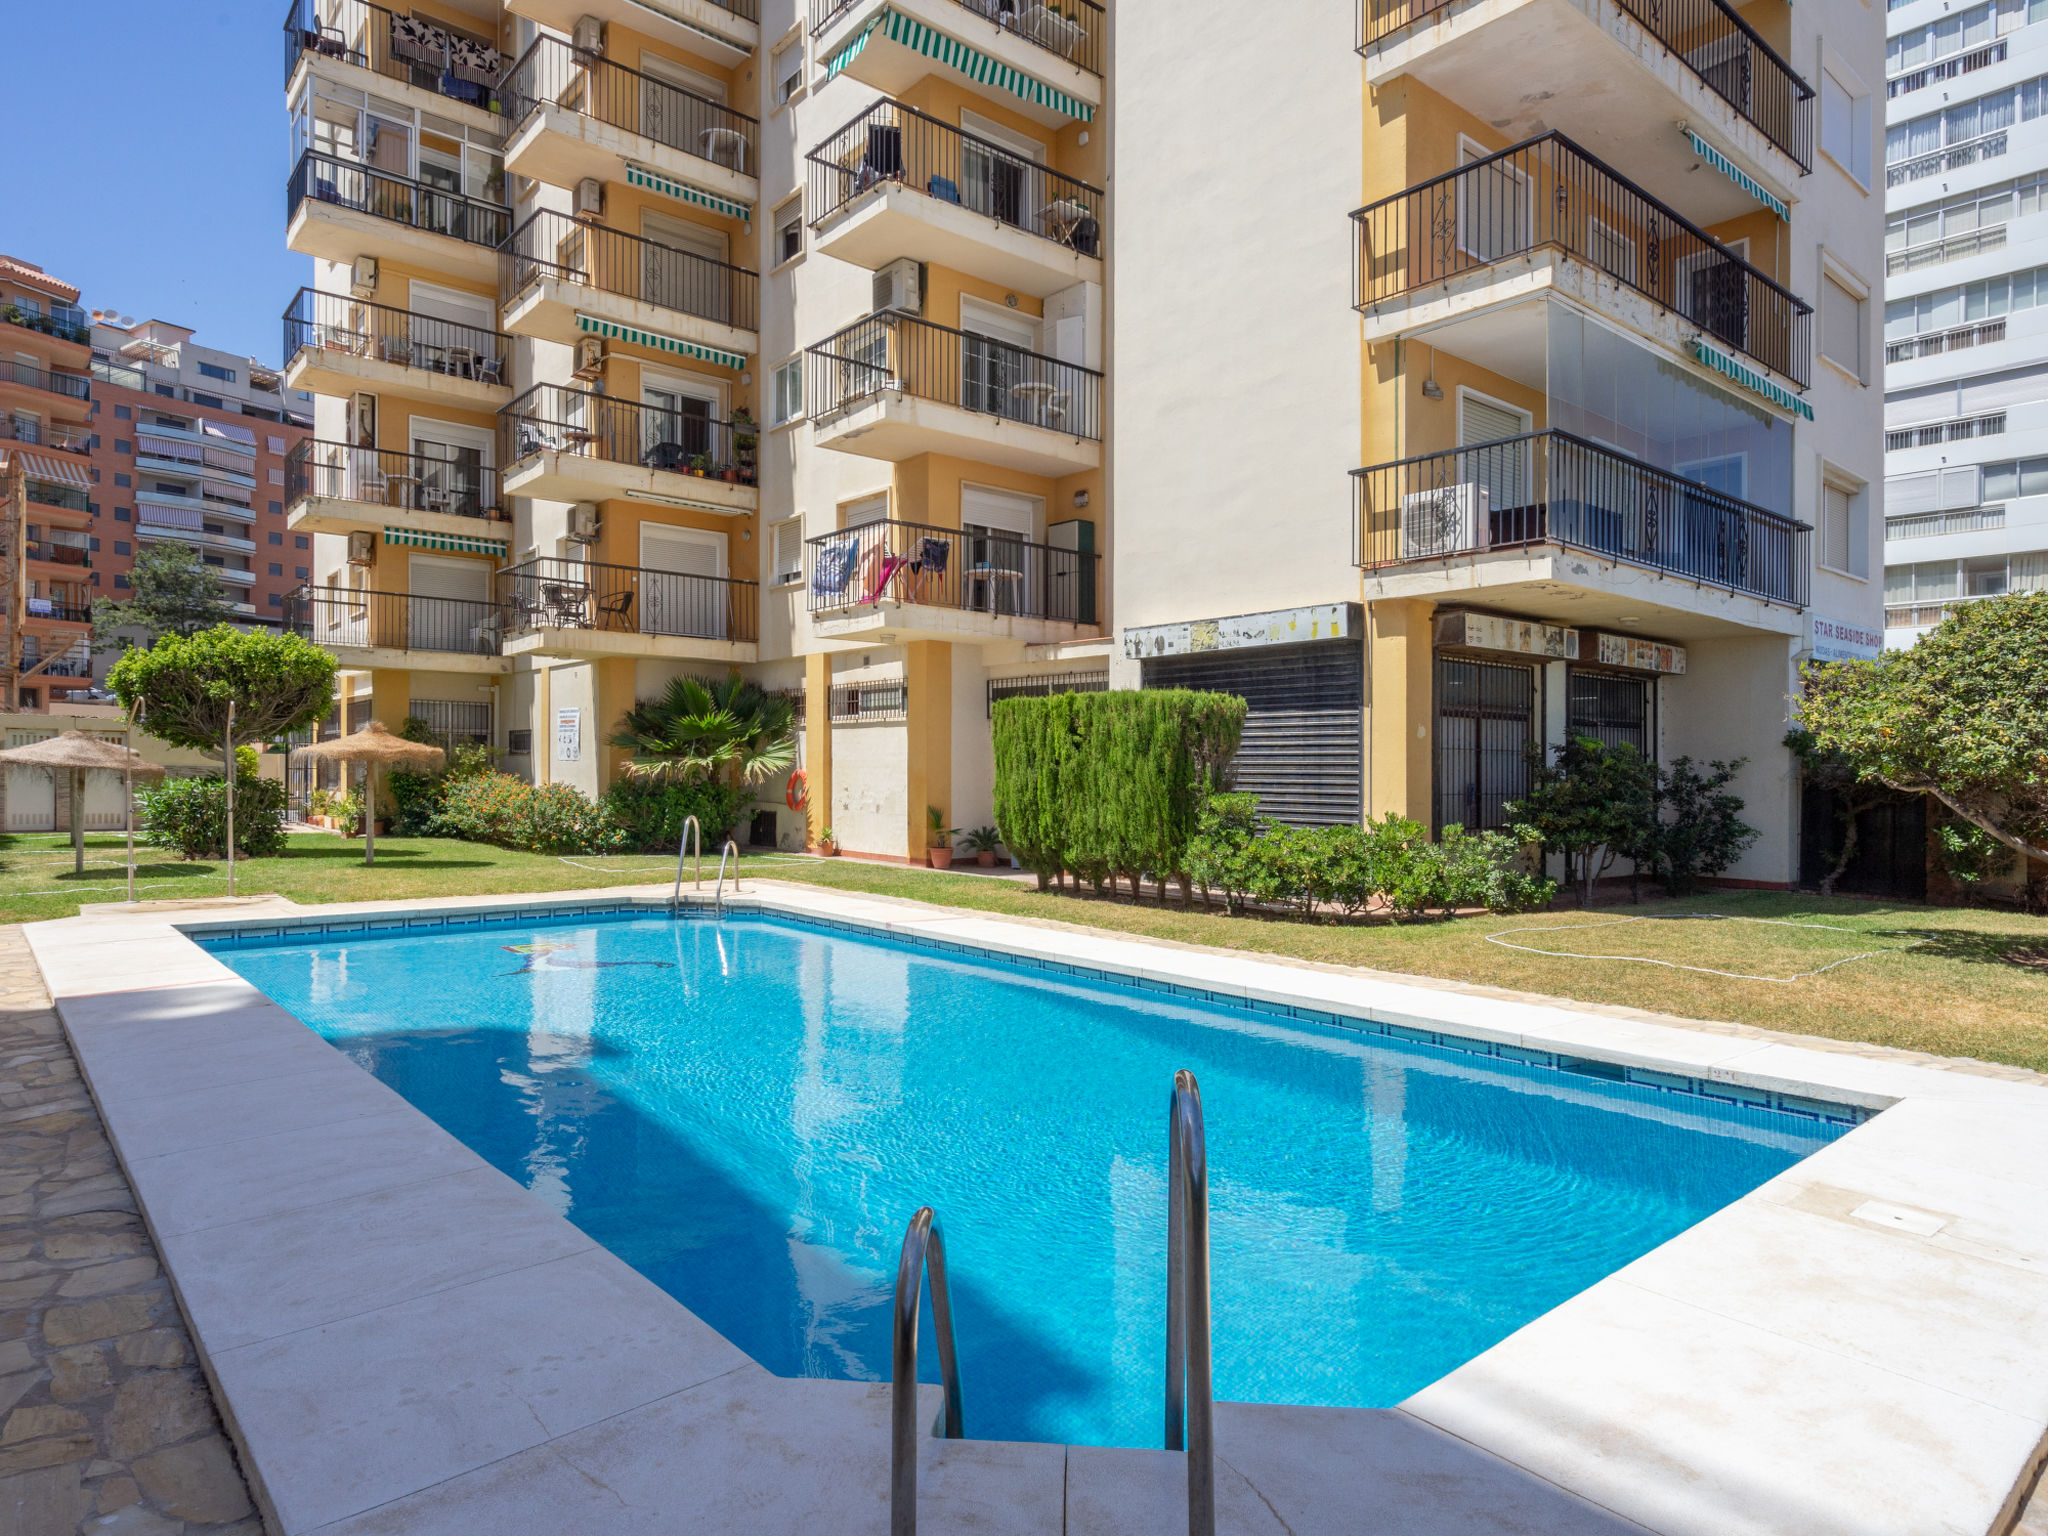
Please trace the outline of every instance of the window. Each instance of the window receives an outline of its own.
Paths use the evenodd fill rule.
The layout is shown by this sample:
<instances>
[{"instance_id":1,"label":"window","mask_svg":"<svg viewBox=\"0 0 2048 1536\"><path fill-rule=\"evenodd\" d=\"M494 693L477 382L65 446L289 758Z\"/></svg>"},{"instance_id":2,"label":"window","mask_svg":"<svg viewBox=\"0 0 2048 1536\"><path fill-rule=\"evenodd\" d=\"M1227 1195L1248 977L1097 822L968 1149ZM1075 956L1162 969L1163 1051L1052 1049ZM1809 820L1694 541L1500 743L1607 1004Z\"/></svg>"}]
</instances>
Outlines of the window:
<instances>
[{"instance_id":1,"label":"window","mask_svg":"<svg viewBox=\"0 0 2048 1536\"><path fill-rule=\"evenodd\" d=\"M268 542L274 546L282 546L284 542L284 537L281 531L271 531L268 535Z\"/></svg>"},{"instance_id":2,"label":"window","mask_svg":"<svg viewBox=\"0 0 2048 1536\"><path fill-rule=\"evenodd\" d=\"M282 577L283 573L283 564L271 561L268 565L269 575L273 577Z\"/></svg>"},{"instance_id":3,"label":"window","mask_svg":"<svg viewBox=\"0 0 2048 1536\"><path fill-rule=\"evenodd\" d=\"M1823 356L1861 382L1865 380L1866 303L1864 299L1830 273L1824 272L1821 299L1821 348Z\"/></svg>"},{"instance_id":4,"label":"window","mask_svg":"<svg viewBox=\"0 0 2048 1536\"><path fill-rule=\"evenodd\" d=\"M273 454L283 454L287 448L286 440L282 437L266 435L266 444L268 451Z\"/></svg>"},{"instance_id":5,"label":"window","mask_svg":"<svg viewBox=\"0 0 2048 1536\"><path fill-rule=\"evenodd\" d=\"M197 365L200 376L227 382L237 382L237 370L200 360Z\"/></svg>"},{"instance_id":6,"label":"window","mask_svg":"<svg viewBox=\"0 0 2048 1536\"><path fill-rule=\"evenodd\" d=\"M132 554L130 542L116 540L114 544L114 554L125 556Z\"/></svg>"},{"instance_id":7,"label":"window","mask_svg":"<svg viewBox=\"0 0 2048 1536\"><path fill-rule=\"evenodd\" d=\"M114 514L116 520L125 522L131 520L131 509L127 507L115 507Z\"/></svg>"},{"instance_id":8,"label":"window","mask_svg":"<svg viewBox=\"0 0 2048 1536\"><path fill-rule=\"evenodd\" d=\"M508 730L508 742L507 749L508 755L523 756L531 754L533 733L530 729L518 730Z\"/></svg>"},{"instance_id":9,"label":"window","mask_svg":"<svg viewBox=\"0 0 2048 1536\"><path fill-rule=\"evenodd\" d=\"M295 576L300 580L304 580L308 579L310 575L309 568L304 566L296 566L294 569Z\"/></svg>"},{"instance_id":10,"label":"window","mask_svg":"<svg viewBox=\"0 0 2048 1536\"><path fill-rule=\"evenodd\" d=\"M1867 498L1864 487L1849 481L1830 478L1823 482L1820 527L1820 563L1828 569L1858 577L1868 575Z\"/></svg>"},{"instance_id":11,"label":"window","mask_svg":"<svg viewBox=\"0 0 2048 1536\"><path fill-rule=\"evenodd\" d=\"M133 455L133 441L120 439L116 439L114 445L114 451L119 454L126 455Z\"/></svg>"},{"instance_id":12,"label":"window","mask_svg":"<svg viewBox=\"0 0 2048 1536\"><path fill-rule=\"evenodd\" d=\"M790 585L802 582L802 518L794 518L775 524L772 549L774 570L770 581L775 585Z\"/></svg>"},{"instance_id":13,"label":"window","mask_svg":"<svg viewBox=\"0 0 2048 1536\"><path fill-rule=\"evenodd\" d=\"M304 535L295 535L295 547L301 549L310 549L310 540L308 536Z\"/></svg>"},{"instance_id":14,"label":"window","mask_svg":"<svg viewBox=\"0 0 2048 1536\"><path fill-rule=\"evenodd\" d=\"M1863 90L1845 70L1840 74L1831 66L1822 71L1822 146L1825 152L1860 185L1870 185L1871 101L1869 91Z\"/></svg>"},{"instance_id":15,"label":"window","mask_svg":"<svg viewBox=\"0 0 2048 1536\"><path fill-rule=\"evenodd\" d=\"M774 423L778 425L793 421L803 416L803 359L798 356L776 369L773 376L772 406Z\"/></svg>"},{"instance_id":16,"label":"window","mask_svg":"<svg viewBox=\"0 0 2048 1536\"><path fill-rule=\"evenodd\" d=\"M121 589L125 590L130 588L130 580L124 573L115 575L113 584L116 589Z\"/></svg>"},{"instance_id":17,"label":"window","mask_svg":"<svg viewBox=\"0 0 2048 1536\"><path fill-rule=\"evenodd\" d=\"M132 414L131 406L116 404L114 411L115 418L119 420L132 420Z\"/></svg>"},{"instance_id":18,"label":"window","mask_svg":"<svg viewBox=\"0 0 2048 1536\"><path fill-rule=\"evenodd\" d=\"M2048 77L2037 77L2015 86L1887 127L1886 158L1888 165L1928 156L1938 151L1985 139L1966 156L1939 157L1925 168L1914 166L1911 176L1901 175L1898 181L1936 173L1944 168L1956 168L2005 153L2004 139L1991 140L2017 121L2031 121L2048 109Z\"/></svg>"},{"instance_id":19,"label":"window","mask_svg":"<svg viewBox=\"0 0 2048 1536\"><path fill-rule=\"evenodd\" d=\"M269 484L281 486L285 483L284 469L275 467L269 470Z\"/></svg>"},{"instance_id":20,"label":"window","mask_svg":"<svg viewBox=\"0 0 2048 1536\"><path fill-rule=\"evenodd\" d=\"M268 511L274 515L281 515L283 511L283 502L276 500L271 500L268 504Z\"/></svg>"},{"instance_id":21,"label":"window","mask_svg":"<svg viewBox=\"0 0 2048 1536\"><path fill-rule=\"evenodd\" d=\"M773 55L771 77L774 83L775 99L777 105L789 102L801 92L803 84L804 46L802 39L796 39Z\"/></svg>"},{"instance_id":22,"label":"window","mask_svg":"<svg viewBox=\"0 0 2048 1536\"><path fill-rule=\"evenodd\" d=\"M268 605L274 608L282 608L282 595L273 591L268 596Z\"/></svg>"},{"instance_id":23,"label":"window","mask_svg":"<svg viewBox=\"0 0 2048 1536\"><path fill-rule=\"evenodd\" d=\"M219 397L193 391L190 396L191 401L196 404L214 409L225 409L225 402Z\"/></svg>"},{"instance_id":24,"label":"window","mask_svg":"<svg viewBox=\"0 0 2048 1536\"><path fill-rule=\"evenodd\" d=\"M775 239L774 262L779 264L793 260L804 252L804 232L801 206L793 209L778 226Z\"/></svg>"},{"instance_id":25,"label":"window","mask_svg":"<svg viewBox=\"0 0 2048 1536\"><path fill-rule=\"evenodd\" d=\"M1886 303L1885 330L1888 341L1976 324L2033 308L2048 298L2048 266L1995 277Z\"/></svg>"},{"instance_id":26,"label":"window","mask_svg":"<svg viewBox=\"0 0 2048 1536\"><path fill-rule=\"evenodd\" d=\"M114 483L117 488L132 488L132 480L129 474L117 472L114 477Z\"/></svg>"}]
</instances>

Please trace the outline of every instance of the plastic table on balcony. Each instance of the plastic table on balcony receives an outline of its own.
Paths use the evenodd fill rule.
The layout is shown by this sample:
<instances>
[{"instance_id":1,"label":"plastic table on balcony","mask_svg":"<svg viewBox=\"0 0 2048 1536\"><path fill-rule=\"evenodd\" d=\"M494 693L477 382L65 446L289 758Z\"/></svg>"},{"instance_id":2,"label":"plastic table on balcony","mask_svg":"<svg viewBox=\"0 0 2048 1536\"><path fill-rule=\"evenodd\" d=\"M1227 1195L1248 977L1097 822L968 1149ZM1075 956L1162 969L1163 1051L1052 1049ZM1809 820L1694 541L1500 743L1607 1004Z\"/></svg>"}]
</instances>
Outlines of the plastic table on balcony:
<instances>
[{"instance_id":1,"label":"plastic table on balcony","mask_svg":"<svg viewBox=\"0 0 2048 1536\"><path fill-rule=\"evenodd\" d=\"M966 571L970 594L978 583L981 590L981 602L975 604L970 597L970 606L983 608L991 617L998 613L998 592L1007 589L1014 596L1021 588L1025 576L1022 571L977 564Z\"/></svg>"},{"instance_id":2,"label":"plastic table on balcony","mask_svg":"<svg viewBox=\"0 0 2048 1536\"><path fill-rule=\"evenodd\" d=\"M1064 421L1069 394L1057 385L1046 381L1025 381L1010 386L1009 392L1015 409L1011 418L1044 427L1056 426Z\"/></svg>"},{"instance_id":3,"label":"plastic table on balcony","mask_svg":"<svg viewBox=\"0 0 2048 1536\"><path fill-rule=\"evenodd\" d=\"M727 165L740 174L745 174L746 136L740 130L724 127L713 127L702 130L699 136L704 148L704 157L716 164Z\"/></svg>"},{"instance_id":4,"label":"plastic table on balcony","mask_svg":"<svg viewBox=\"0 0 2048 1536\"><path fill-rule=\"evenodd\" d=\"M1042 3L1029 6L1019 14L1015 25L1018 33L1070 60L1086 39L1087 31L1077 23Z\"/></svg>"}]
</instances>

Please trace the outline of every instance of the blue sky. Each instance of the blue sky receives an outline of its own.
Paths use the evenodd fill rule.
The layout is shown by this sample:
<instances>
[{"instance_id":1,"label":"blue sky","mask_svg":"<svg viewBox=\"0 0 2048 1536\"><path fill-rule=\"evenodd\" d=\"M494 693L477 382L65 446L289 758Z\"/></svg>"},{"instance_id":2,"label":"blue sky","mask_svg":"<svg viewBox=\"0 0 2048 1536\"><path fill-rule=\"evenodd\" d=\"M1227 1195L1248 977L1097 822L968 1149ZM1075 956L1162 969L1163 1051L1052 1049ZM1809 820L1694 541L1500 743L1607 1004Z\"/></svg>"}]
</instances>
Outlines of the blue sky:
<instances>
[{"instance_id":1,"label":"blue sky","mask_svg":"<svg viewBox=\"0 0 2048 1536\"><path fill-rule=\"evenodd\" d=\"M45 15L44 43L12 48L0 97L0 143L9 146L0 182L0 252L20 257L80 286L82 305L192 326L201 343L279 363L281 314L298 286L310 281L311 262L284 249L284 186L289 167L289 130L283 102L285 0L68 0Z\"/></svg>"}]
</instances>

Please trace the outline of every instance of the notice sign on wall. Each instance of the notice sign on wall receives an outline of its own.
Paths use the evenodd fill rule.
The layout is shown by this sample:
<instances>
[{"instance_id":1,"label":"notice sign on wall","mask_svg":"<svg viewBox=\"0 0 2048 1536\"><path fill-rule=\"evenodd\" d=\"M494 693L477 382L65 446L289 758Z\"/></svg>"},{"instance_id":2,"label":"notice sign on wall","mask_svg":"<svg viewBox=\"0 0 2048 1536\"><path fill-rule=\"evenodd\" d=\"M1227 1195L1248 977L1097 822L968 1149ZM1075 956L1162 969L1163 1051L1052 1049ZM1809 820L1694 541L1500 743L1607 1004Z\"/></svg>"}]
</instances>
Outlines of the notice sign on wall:
<instances>
[{"instance_id":1,"label":"notice sign on wall","mask_svg":"<svg viewBox=\"0 0 2048 1536\"><path fill-rule=\"evenodd\" d=\"M1681 676L1687 669L1687 654L1683 646L1632 637L1602 633L1597 640L1597 659L1599 664Z\"/></svg>"},{"instance_id":2,"label":"notice sign on wall","mask_svg":"<svg viewBox=\"0 0 2048 1536\"><path fill-rule=\"evenodd\" d=\"M560 761L580 761L582 709L578 706L562 706L555 710L555 758Z\"/></svg>"},{"instance_id":3,"label":"notice sign on wall","mask_svg":"<svg viewBox=\"0 0 2048 1536\"><path fill-rule=\"evenodd\" d=\"M1884 633L1882 629L1835 620L1817 614L1812 617L1812 647L1814 659L1825 661L1870 660L1882 654L1884 647Z\"/></svg>"}]
</instances>

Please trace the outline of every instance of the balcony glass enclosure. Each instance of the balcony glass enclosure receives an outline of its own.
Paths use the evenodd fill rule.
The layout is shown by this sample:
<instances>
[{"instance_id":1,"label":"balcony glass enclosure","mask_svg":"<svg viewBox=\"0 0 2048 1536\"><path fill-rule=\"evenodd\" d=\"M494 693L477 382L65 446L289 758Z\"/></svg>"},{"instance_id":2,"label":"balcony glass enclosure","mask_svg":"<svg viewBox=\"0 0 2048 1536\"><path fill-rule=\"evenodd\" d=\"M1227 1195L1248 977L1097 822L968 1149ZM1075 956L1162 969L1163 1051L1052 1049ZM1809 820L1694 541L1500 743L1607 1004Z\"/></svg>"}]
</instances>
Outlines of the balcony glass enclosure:
<instances>
[{"instance_id":1,"label":"balcony glass enclosure","mask_svg":"<svg viewBox=\"0 0 2048 1536\"><path fill-rule=\"evenodd\" d=\"M292 157L296 164L307 151L360 166L393 181L413 181L433 193L503 206L506 201L502 151L503 136L390 99L351 89L313 75L302 86L292 104Z\"/></svg>"}]
</instances>

